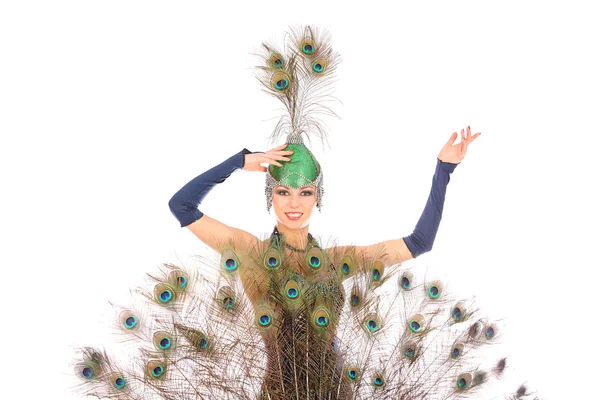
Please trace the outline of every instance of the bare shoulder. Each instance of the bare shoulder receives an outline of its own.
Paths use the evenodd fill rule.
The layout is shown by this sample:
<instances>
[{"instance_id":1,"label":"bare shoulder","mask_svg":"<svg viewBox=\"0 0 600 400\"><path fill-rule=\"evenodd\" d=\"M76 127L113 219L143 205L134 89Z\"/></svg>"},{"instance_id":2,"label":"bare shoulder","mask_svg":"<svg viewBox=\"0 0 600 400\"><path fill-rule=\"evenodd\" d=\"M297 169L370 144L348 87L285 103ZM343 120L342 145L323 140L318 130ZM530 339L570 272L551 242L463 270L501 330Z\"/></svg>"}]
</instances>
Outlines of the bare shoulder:
<instances>
[{"instance_id":1,"label":"bare shoulder","mask_svg":"<svg viewBox=\"0 0 600 400\"><path fill-rule=\"evenodd\" d=\"M233 247L239 249L244 249L260 241L257 237L245 231L238 228L232 227L206 215L186 227L204 243L219 253L225 250L226 247Z\"/></svg>"},{"instance_id":2,"label":"bare shoulder","mask_svg":"<svg viewBox=\"0 0 600 400\"><path fill-rule=\"evenodd\" d=\"M412 254L406 245L403 239L391 240L364 246L336 246L327 249L329 255L335 259L339 259L341 257L348 256L358 261L379 260L386 266L398 264L413 258Z\"/></svg>"},{"instance_id":3,"label":"bare shoulder","mask_svg":"<svg viewBox=\"0 0 600 400\"><path fill-rule=\"evenodd\" d=\"M223 256L235 258L239 265L238 276L244 288L245 293L254 305L263 300L268 283L268 278L262 266L262 258L265 250L269 245L269 240L261 240L256 236L241 229L229 226L204 214L204 216L186 227L204 243Z\"/></svg>"}]
</instances>

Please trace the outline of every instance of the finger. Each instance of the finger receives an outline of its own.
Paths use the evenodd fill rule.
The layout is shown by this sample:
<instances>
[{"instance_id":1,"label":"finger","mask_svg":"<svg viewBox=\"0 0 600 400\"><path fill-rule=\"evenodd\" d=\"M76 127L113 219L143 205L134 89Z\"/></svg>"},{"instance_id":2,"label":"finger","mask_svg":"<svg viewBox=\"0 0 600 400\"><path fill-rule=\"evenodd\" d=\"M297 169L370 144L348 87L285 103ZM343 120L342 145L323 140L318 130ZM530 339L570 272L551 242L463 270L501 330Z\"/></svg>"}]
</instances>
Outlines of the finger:
<instances>
[{"instance_id":1,"label":"finger","mask_svg":"<svg viewBox=\"0 0 600 400\"><path fill-rule=\"evenodd\" d=\"M471 139L471 130L470 126L467 126L467 141L469 142Z\"/></svg>"},{"instance_id":2,"label":"finger","mask_svg":"<svg viewBox=\"0 0 600 400\"><path fill-rule=\"evenodd\" d=\"M283 144L272 149L267 152L271 152L276 151L278 150L281 150L286 147L287 147L288 144L286 143L287 144Z\"/></svg>"},{"instance_id":3,"label":"finger","mask_svg":"<svg viewBox=\"0 0 600 400\"><path fill-rule=\"evenodd\" d=\"M272 153L268 153L270 154L265 154L265 157L268 158L269 161L273 160L277 160L290 161L290 158L282 156L279 156Z\"/></svg>"},{"instance_id":4,"label":"finger","mask_svg":"<svg viewBox=\"0 0 600 400\"><path fill-rule=\"evenodd\" d=\"M482 132L477 132L479 133L474 134L471 139L471 142L475 140L481 133Z\"/></svg>"},{"instance_id":5,"label":"finger","mask_svg":"<svg viewBox=\"0 0 600 400\"><path fill-rule=\"evenodd\" d=\"M267 152L268 154L285 155L289 155L294 153L293 149L288 151L272 151Z\"/></svg>"},{"instance_id":6,"label":"finger","mask_svg":"<svg viewBox=\"0 0 600 400\"><path fill-rule=\"evenodd\" d=\"M451 136L449 140L447 142L445 146L445 147L452 146L452 145L456 139L457 136L457 132L454 132Z\"/></svg>"}]
</instances>

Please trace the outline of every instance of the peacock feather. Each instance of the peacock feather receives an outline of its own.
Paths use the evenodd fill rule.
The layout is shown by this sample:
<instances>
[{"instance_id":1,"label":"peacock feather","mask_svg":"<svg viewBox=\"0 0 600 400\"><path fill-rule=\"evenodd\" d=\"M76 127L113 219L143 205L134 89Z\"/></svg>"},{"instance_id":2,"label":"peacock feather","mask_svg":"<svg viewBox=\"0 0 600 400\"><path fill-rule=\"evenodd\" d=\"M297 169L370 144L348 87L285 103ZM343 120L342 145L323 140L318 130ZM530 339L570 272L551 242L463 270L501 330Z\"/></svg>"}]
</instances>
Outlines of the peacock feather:
<instances>
[{"instance_id":1,"label":"peacock feather","mask_svg":"<svg viewBox=\"0 0 600 400\"><path fill-rule=\"evenodd\" d=\"M489 363L479 355L480 351L497 342L501 332L497 322L482 316L471 301L454 299L440 280L418 280L412 272L401 265L386 266L377 258L367 258L354 247L323 246L315 238L303 253L291 252L275 236L246 248L237 248L230 243L224 243L222 253L215 257L199 257L198 273L166 263L157 274L149 275L147 284L136 289L137 299L133 306L116 309L116 328L128 348L135 342L138 346L134 356L115 361L103 350L81 348L81 360L74 365L80 384L76 387L81 394L103 398L126 399L361 399L457 399L474 397L486 383L502 376L506 366L506 358ZM522 387L505 398L520 399L531 398L526 388Z\"/></svg>"},{"instance_id":2,"label":"peacock feather","mask_svg":"<svg viewBox=\"0 0 600 400\"><path fill-rule=\"evenodd\" d=\"M275 141L282 136L305 133L318 136L322 139L326 137L326 129L317 116L322 115L337 116L327 104L335 100L332 94L333 84L335 80L335 73L341 57L331 47L331 35L327 32L308 26L293 28L286 36L285 48L280 51L275 44L263 43L261 50L257 55L263 61L256 69L256 77L261 84L264 91L283 103L285 111L279 120L270 138Z\"/></svg>"}]
</instances>

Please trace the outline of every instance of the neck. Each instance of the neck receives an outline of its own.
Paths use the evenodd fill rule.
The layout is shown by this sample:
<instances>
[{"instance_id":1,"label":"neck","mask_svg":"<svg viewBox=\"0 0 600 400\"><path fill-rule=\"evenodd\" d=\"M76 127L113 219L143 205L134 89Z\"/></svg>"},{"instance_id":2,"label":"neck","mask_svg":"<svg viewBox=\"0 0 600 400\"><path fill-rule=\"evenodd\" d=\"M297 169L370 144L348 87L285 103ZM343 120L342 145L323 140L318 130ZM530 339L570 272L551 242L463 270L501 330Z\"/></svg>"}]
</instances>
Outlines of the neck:
<instances>
[{"instance_id":1,"label":"neck","mask_svg":"<svg viewBox=\"0 0 600 400\"><path fill-rule=\"evenodd\" d=\"M277 223L277 229L280 233L284 235L286 243L293 247L300 249L305 249L308 244L308 233L309 229L308 225L302 228L298 229L290 229L280 223Z\"/></svg>"}]
</instances>

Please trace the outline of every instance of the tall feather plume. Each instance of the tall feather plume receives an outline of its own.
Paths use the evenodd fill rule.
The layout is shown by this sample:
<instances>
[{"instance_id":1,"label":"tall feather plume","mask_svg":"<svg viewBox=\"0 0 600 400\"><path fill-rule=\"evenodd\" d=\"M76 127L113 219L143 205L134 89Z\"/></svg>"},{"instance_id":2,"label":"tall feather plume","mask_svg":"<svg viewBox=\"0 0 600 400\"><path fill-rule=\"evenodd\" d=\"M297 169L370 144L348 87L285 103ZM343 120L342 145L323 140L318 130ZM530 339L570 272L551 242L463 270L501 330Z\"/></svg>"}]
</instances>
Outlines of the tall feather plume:
<instances>
[{"instance_id":1,"label":"tall feather plume","mask_svg":"<svg viewBox=\"0 0 600 400\"><path fill-rule=\"evenodd\" d=\"M327 129L318 116L322 115L337 116L327 104L336 99L332 96L333 84L335 80L335 73L341 57L331 47L331 36L327 31L308 26L294 28L286 36L286 43L283 51L277 50L277 46L267 43L263 43L261 51L258 55L262 59L264 64L256 67L256 77L263 86L263 90L281 101L285 108L285 112L280 118L270 138L274 142L283 135L309 133L322 139L326 139Z\"/></svg>"}]
</instances>

